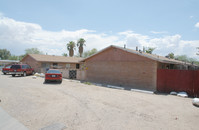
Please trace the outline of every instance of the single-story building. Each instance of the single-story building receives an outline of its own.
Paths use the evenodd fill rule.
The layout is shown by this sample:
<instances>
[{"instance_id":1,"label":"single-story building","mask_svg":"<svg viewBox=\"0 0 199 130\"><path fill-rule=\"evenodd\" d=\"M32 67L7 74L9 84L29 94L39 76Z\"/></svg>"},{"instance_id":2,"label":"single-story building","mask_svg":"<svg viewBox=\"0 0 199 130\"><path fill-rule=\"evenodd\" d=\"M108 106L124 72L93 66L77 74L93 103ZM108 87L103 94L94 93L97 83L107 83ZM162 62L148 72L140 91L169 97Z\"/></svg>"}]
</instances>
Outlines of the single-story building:
<instances>
[{"instance_id":1,"label":"single-story building","mask_svg":"<svg viewBox=\"0 0 199 130\"><path fill-rule=\"evenodd\" d=\"M81 60L82 64L83 67L84 65L85 71L85 75L84 80L92 82L121 86L123 86L131 88L143 89L147 90L156 91L157 73L157 69L195 69L197 66L191 64L176 60L152 54L149 54L141 51L137 51L130 49L114 46L112 45L91 56L85 59Z\"/></svg>"},{"instance_id":2,"label":"single-story building","mask_svg":"<svg viewBox=\"0 0 199 130\"><path fill-rule=\"evenodd\" d=\"M20 62L17 60L0 60L0 71L4 66L12 64L16 64Z\"/></svg>"},{"instance_id":3,"label":"single-story building","mask_svg":"<svg viewBox=\"0 0 199 130\"><path fill-rule=\"evenodd\" d=\"M76 73L76 69L77 71L80 67L79 61L83 59L83 58L76 57L72 57L58 56L50 55L32 54L27 54L21 61L22 63L30 65L33 69L34 67L35 72L44 73L45 73L47 69L60 69L58 70L62 71L63 75L65 78L69 78L71 77L69 73L73 72ZM73 76L76 77L76 76L77 75Z\"/></svg>"}]
</instances>

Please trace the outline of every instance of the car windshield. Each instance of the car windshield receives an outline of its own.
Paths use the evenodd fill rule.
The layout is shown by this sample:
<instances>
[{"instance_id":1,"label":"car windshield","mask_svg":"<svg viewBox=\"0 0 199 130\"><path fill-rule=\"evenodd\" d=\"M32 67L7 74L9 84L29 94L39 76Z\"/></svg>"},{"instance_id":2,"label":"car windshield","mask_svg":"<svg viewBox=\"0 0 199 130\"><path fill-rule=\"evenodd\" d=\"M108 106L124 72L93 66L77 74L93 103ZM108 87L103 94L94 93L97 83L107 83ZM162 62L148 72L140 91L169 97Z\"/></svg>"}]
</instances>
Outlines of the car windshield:
<instances>
[{"instance_id":1,"label":"car windshield","mask_svg":"<svg viewBox=\"0 0 199 130\"><path fill-rule=\"evenodd\" d=\"M61 72L58 70L48 70L47 73L56 73L60 74Z\"/></svg>"},{"instance_id":2,"label":"car windshield","mask_svg":"<svg viewBox=\"0 0 199 130\"><path fill-rule=\"evenodd\" d=\"M7 66L4 68L10 68L12 66Z\"/></svg>"},{"instance_id":3,"label":"car windshield","mask_svg":"<svg viewBox=\"0 0 199 130\"><path fill-rule=\"evenodd\" d=\"M21 68L20 65L13 65L12 64L11 69L20 69Z\"/></svg>"}]
</instances>

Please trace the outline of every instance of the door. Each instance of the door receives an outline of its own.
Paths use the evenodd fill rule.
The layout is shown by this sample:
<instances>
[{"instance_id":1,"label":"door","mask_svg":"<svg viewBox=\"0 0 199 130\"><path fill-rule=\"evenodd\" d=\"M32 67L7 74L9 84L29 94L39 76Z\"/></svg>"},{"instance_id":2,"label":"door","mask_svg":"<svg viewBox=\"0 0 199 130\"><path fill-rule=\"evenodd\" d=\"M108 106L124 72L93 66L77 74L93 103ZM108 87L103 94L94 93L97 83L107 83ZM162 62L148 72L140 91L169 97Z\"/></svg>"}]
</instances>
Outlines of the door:
<instances>
[{"instance_id":1,"label":"door","mask_svg":"<svg viewBox=\"0 0 199 130\"><path fill-rule=\"evenodd\" d=\"M58 69L58 63L53 63L53 69Z\"/></svg>"},{"instance_id":2,"label":"door","mask_svg":"<svg viewBox=\"0 0 199 130\"><path fill-rule=\"evenodd\" d=\"M69 78L72 79L76 79L76 72L77 74L76 70L69 70Z\"/></svg>"}]
</instances>

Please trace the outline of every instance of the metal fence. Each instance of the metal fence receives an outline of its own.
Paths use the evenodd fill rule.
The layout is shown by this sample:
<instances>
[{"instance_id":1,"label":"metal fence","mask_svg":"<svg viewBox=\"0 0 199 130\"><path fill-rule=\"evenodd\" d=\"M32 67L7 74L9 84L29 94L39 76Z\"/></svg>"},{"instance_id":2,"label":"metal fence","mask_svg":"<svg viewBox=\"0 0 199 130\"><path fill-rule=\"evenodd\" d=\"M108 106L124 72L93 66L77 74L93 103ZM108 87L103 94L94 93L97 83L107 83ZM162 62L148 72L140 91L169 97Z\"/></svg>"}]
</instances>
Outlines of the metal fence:
<instances>
[{"instance_id":1,"label":"metal fence","mask_svg":"<svg viewBox=\"0 0 199 130\"><path fill-rule=\"evenodd\" d=\"M159 92L170 93L171 91L175 91L178 92L183 91L187 92L189 96L194 97L199 97L199 71L197 70L176 70L162 69L158 69L157 72L157 89Z\"/></svg>"}]
</instances>

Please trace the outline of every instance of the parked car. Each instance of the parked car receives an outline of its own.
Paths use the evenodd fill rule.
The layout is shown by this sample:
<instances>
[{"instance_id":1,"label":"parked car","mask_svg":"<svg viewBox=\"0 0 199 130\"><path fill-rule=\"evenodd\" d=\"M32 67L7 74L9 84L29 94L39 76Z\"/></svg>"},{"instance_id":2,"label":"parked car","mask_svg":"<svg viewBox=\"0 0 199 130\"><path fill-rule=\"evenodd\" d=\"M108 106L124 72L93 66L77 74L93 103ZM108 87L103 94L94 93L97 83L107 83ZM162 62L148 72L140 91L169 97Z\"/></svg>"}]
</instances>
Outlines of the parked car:
<instances>
[{"instance_id":1,"label":"parked car","mask_svg":"<svg viewBox=\"0 0 199 130\"><path fill-rule=\"evenodd\" d=\"M53 69L49 69L45 74L45 83L47 83L49 81L56 81L62 83L62 73L58 70Z\"/></svg>"},{"instance_id":2,"label":"parked car","mask_svg":"<svg viewBox=\"0 0 199 130\"><path fill-rule=\"evenodd\" d=\"M8 65L3 68L2 69L3 74L5 75L9 73L10 71L11 65Z\"/></svg>"},{"instance_id":3,"label":"parked car","mask_svg":"<svg viewBox=\"0 0 199 130\"><path fill-rule=\"evenodd\" d=\"M16 65L12 65L10 69L10 75L11 73L13 77L16 75L27 76L25 75L30 75L34 74L34 69L29 66L30 65L24 64L18 64Z\"/></svg>"}]
</instances>

